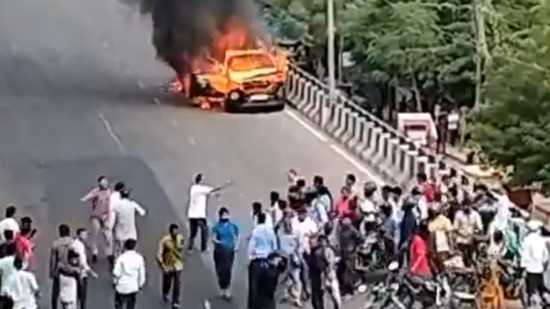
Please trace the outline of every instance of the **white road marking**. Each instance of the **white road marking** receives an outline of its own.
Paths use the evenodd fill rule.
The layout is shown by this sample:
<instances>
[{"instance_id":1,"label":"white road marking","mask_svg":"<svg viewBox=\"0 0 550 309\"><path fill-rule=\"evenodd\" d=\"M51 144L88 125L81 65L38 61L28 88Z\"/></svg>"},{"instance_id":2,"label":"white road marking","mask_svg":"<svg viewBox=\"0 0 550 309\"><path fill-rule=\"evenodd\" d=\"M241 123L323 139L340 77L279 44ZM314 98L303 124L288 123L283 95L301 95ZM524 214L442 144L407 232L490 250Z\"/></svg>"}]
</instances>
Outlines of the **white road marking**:
<instances>
[{"instance_id":1,"label":"white road marking","mask_svg":"<svg viewBox=\"0 0 550 309\"><path fill-rule=\"evenodd\" d=\"M194 139L192 138L188 138L189 143L194 146L196 146L196 143Z\"/></svg>"},{"instance_id":2,"label":"white road marking","mask_svg":"<svg viewBox=\"0 0 550 309\"><path fill-rule=\"evenodd\" d=\"M370 179L379 184L381 184L385 183L381 177L371 171L346 151L339 146L331 143L330 147L337 153L345 159L363 173Z\"/></svg>"},{"instance_id":3,"label":"white road marking","mask_svg":"<svg viewBox=\"0 0 550 309\"><path fill-rule=\"evenodd\" d=\"M140 81L138 81L137 84L140 89L144 89L145 87L145 85Z\"/></svg>"},{"instance_id":4,"label":"white road marking","mask_svg":"<svg viewBox=\"0 0 550 309\"><path fill-rule=\"evenodd\" d=\"M347 161L361 172L365 174L369 178L376 182L381 184L384 183L383 179L378 175L377 175L370 170L362 163L351 155L345 150L339 146L331 142L320 130L315 128L304 120L294 112L289 110L290 109L285 109L285 113L289 116L313 135L321 141L330 145L330 148Z\"/></svg>"},{"instance_id":5,"label":"white road marking","mask_svg":"<svg viewBox=\"0 0 550 309\"><path fill-rule=\"evenodd\" d=\"M105 117L100 111L97 111L98 117L100 118L108 132L119 148L119 149L124 156L128 155L126 150L122 142L115 132L114 131L111 125Z\"/></svg>"},{"instance_id":6,"label":"white road marking","mask_svg":"<svg viewBox=\"0 0 550 309\"><path fill-rule=\"evenodd\" d=\"M173 119L172 122L173 125L175 126L179 126L180 124L177 120Z\"/></svg>"},{"instance_id":7,"label":"white road marking","mask_svg":"<svg viewBox=\"0 0 550 309\"><path fill-rule=\"evenodd\" d=\"M110 45L108 44L110 43L104 42L103 41L102 46L105 48L109 48Z\"/></svg>"},{"instance_id":8,"label":"white road marking","mask_svg":"<svg viewBox=\"0 0 550 309\"><path fill-rule=\"evenodd\" d=\"M293 112L292 112L287 109L285 109L285 113L307 130L317 138L323 142L328 142L329 140L319 131L306 122Z\"/></svg>"},{"instance_id":9,"label":"white road marking","mask_svg":"<svg viewBox=\"0 0 550 309\"><path fill-rule=\"evenodd\" d=\"M155 105L160 106L161 104L160 100L159 99L155 97L153 100Z\"/></svg>"}]
</instances>

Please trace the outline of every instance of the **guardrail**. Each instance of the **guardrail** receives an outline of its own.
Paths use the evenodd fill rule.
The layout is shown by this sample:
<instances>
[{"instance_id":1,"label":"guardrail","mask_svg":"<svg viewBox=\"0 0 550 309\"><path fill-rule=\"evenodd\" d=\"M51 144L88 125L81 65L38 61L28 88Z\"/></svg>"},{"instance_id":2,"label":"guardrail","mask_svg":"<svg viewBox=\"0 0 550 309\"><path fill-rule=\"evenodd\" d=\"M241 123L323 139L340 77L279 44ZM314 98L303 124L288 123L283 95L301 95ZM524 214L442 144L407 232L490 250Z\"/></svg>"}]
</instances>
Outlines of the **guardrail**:
<instances>
[{"instance_id":1,"label":"guardrail","mask_svg":"<svg viewBox=\"0 0 550 309\"><path fill-rule=\"evenodd\" d=\"M351 152L366 162L387 179L399 185L408 186L414 179L417 172L424 172L430 177L437 177L441 171L447 171L451 169L464 181L472 182L460 169L421 148L404 135L365 110L344 95L337 95L333 102L329 101L328 87L313 76L295 66L291 66L286 86L286 96L289 103L304 116L324 130L331 137L344 146Z\"/></svg>"},{"instance_id":2,"label":"guardrail","mask_svg":"<svg viewBox=\"0 0 550 309\"><path fill-rule=\"evenodd\" d=\"M430 177L437 177L444 172L453 172L459 177L462 184L472 184L476 181L458 167L423 149L399 132L362 108L344 95L337 94L334 102L330 102L328 86L306 72L292 65L285 88L286 99L291 106L312 122L316 124L326 133L349 151L366 162L380 174L393 183L408 188L415 181L415 177L418 172L424 172ZM537 218L547 224L550 217L550 210L539 208L535 205L529 214L520 209L521 215ZM550 226L545 228L550 235Z\"/></svg>"}]
</instances>

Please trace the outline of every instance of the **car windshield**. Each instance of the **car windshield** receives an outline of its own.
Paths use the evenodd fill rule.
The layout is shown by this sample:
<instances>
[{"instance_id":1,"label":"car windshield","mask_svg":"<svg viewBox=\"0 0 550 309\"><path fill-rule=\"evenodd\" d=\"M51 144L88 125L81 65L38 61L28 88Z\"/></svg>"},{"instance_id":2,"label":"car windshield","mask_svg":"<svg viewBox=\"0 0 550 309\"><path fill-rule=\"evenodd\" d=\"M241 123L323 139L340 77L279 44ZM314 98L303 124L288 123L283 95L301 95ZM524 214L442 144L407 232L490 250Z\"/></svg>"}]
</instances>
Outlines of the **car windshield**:
<instances>
[{"instance_id":1,"label":"car windshield","mask_svg":"<svg viewBox=\"0 0 550 309\"><path fill-rule=\"evenodd\" d=\"M272 60L268 55L259 53L257 54L250 54L234 56L229 59L228 63L228 67L231 71L242 72L265 68L275 68L274 62Z\"/></svg>"}]
</instances>

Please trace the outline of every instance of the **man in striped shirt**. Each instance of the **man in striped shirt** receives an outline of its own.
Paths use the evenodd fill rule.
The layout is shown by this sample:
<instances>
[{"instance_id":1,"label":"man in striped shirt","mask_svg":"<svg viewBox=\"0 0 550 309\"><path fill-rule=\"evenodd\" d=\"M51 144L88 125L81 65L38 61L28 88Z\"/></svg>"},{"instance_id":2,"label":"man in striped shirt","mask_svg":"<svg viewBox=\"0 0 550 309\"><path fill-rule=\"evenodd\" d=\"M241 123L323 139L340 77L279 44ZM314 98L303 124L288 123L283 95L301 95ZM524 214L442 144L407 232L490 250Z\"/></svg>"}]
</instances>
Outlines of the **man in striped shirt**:
<instances>
[{"instance_id":1,"label":"man in striped shirt","mask_svg":"<svg viewBox=\"0 0 550 309\"><path fill-rule=\"evenodd\" d=\"M99 233L104 237L104 248L105 255L110 257L113 253L112 246L113 241L112 233L112 229L110 229L110 199L112 191L109 187L108 179L104 176L99 176L97 180L97 186L81 199L82 202L91 201L92 205L92 212L90 216L92 227L91 243L92 255L92 262L96 262L98 255L98 243Z\"/></svg>"}]
</instances>

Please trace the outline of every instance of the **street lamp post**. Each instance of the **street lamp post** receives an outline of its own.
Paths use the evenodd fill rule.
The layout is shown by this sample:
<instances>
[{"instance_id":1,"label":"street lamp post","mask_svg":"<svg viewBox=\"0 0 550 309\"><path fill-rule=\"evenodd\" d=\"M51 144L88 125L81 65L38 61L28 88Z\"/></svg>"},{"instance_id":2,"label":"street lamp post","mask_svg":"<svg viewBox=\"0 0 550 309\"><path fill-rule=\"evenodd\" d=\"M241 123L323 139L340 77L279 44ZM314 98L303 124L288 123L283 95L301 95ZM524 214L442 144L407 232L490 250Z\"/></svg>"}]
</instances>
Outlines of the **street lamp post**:
<instances>
[{"instance_id":1,"label":"street lamp post","mask_svg":"<svg viewBox=\"0 0 550 309\"><path fill-rule=\"evenodd\" d=\"M336 93L335 74L335 23L334 4L334 0L327 0L327 57L329 93L329 106L335 104ZM327 110L327 106L322 105L321 110L321 126L324 127L328 120Z\"/></svg>"}]
</instances>

